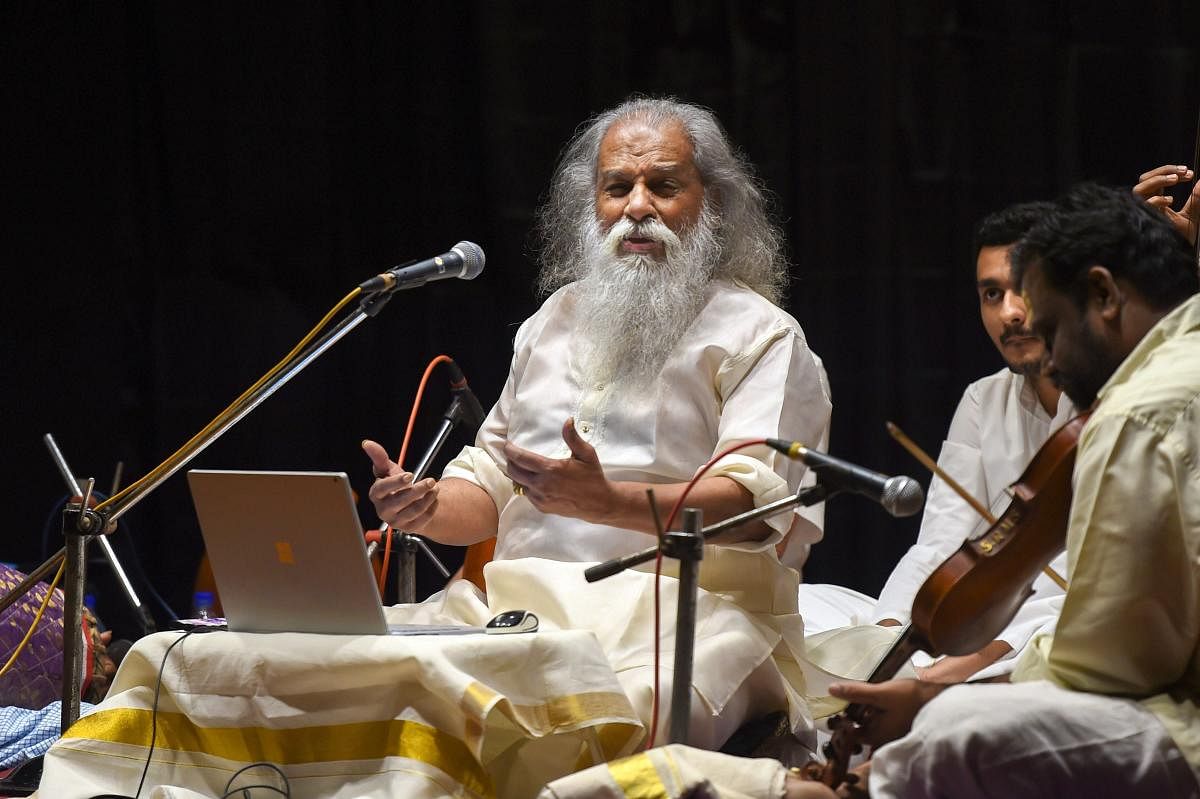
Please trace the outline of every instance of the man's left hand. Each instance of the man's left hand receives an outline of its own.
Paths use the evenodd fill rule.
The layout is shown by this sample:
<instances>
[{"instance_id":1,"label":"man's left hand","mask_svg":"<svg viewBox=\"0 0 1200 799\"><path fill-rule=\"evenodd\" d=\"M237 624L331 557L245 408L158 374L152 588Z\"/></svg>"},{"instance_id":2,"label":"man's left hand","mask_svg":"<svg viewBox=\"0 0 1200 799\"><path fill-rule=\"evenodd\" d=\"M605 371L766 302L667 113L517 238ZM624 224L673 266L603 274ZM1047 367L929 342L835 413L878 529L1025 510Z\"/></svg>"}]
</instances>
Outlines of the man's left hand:
<instances>
[{"instance_id":1,"label":"man's left hand","mask_svg":"<svg viewBox=\"0 0 1200 799\"><path fill-rule=\"evenodd\" d=\"M563 459L548 458L505 442L504 453L508 463L508 476L524 490L524 494L539 511L602 523L617 501L615 486L605 476L595 449L577 433L573 419L568 419L562 429L563 438L571 452L571 456Z\"/></svg>"}]
</instances>

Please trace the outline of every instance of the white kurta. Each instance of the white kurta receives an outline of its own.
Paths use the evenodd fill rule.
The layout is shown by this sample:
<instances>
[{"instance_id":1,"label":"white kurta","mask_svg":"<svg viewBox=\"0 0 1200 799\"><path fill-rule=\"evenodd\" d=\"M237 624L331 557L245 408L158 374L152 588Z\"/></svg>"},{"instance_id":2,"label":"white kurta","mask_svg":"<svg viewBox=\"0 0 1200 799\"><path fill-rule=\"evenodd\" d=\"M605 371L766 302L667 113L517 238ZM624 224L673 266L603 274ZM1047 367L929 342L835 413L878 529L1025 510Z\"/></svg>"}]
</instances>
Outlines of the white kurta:
<instances>
[{"instance_id":1,"label":"white kurta","mask_svg":"<svg viewBox=\"0 0 1200 799\"><path fill-rule=\"evenodd\" d=\"M667 359L654 390L622 391L585 374L578 361L576 310L569 286L558 291L518 330L510 375L500 398L479 431L476 447L466 448L447 468L442 476L469 479L488 491L500 512L496 559L535 557L571 561L608 559L634 551L650 543L644 534L540 512L524 497L516 497L504 469L503 443L507 441L547 457L564 458L571 455L561 435L562 423L573 416L578 433L595 448L609 480L675 484L692 479L699 466L730 444L755 438L778 437L816 444L827 438L831 404L824 370L795 319L748 288L719 280L710 285L704 307ZM784 497L796 490L805 467L762 445L728 456L707 473L735 479L753 495L756 507ZM741 548L766 549L776 543L791 523L791 514L779 514L765 521L778 533L769 540Z\"/></svg>"},{"instance_id":2,"label":"white kurta","mask_svg":"<svg viewBox=\"0 0 1200 799\"><path fill-rule=\"evenodd\" d=\"M969 385L960 401L938 459L938 464L973 496L986 501L995 517L1001 515L1011 501L1005 490L1016 481L1047 438L1076 413L1068 398L1062 395L1053 418L1041 406L1032 385L1023 377L1005 369ZM907 624L915 596L929 574L970 537L987 530L987 522L937 476L931 482L918 539L893 570L877 602L873 621L890 618ZM1039 630L1052 628L1062 604L1063 591L1043 573L1034 583L1034 593L1007 628L997 638L1009 644L1014 652L980 672L977 677L1010 672L1016 656ZM1066 574L1065 553L1050 565L1060 574Z\"/></svg>"},{"instance_id":3,"label":"white kurta","mask_svg":"<svg viewBox=\"0 0 1200 799\"><path fill-rule=\"evenodd\" d=\"M504 605L540 611L561 627L586 627L596 634L639 713L648 719L653 656L652 583L647 573L630 573L606 583L585 584L578 563L600 561L642 550L653 542L647 535L538 511L525 496L516 496L504 470L503 443L507 441L547 457L564 458L570 454L560 434L565 419L574 417L577 430L596 450L609 480L673 484L690 480L702 464L733 443L771 436L817 443L826 439L831 407L825 374L795 319L746 287L719 280L709 286L704 307L669 355L653 389L634 391L602 383L584 372L578 358L576 307L569 286L557 292L518 330L510 377L477 437L447 468L442 477L468 479L488 491L499 512L496 558L486 570L490 611ZM790 706L794 723L803 724L809 713L800 698L806 687L797 662L803 651L803 628L795 606L797 574L779 563L773 548L792 523L792 513L767 520L774 534L763 542L706 547L700 575L701 593L693 687L704 714L721 722L695 742L718 746L742 716ZM727 476L747 488L757 507L793 493L803 477L803 466L766 447L756 446L723 458L708 474ZM673 647L673 587L664 587L662 653L667 664ZM662 712L671 674L664 670ZM754 697L770 696L765 707Z\"/></svg>"}]
</instances>

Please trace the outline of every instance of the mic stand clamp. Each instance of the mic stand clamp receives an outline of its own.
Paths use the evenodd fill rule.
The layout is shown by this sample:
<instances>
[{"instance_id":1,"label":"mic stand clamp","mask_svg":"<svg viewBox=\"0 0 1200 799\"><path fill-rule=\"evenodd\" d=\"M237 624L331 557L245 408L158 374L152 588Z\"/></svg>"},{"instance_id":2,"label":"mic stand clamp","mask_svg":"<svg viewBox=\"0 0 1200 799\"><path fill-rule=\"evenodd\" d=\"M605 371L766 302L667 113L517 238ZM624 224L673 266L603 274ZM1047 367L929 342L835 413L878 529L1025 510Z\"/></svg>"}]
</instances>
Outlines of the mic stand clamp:
<instances>
[{"instance_id":1,"label":"mic stand clamp","mask_svg":"<svg viewBox=\"0 0 1200 799\"><path fill-rule=\"evenodd\" d=\"M86 574L86 548L89 536L102 533L108 525L107 521L88 506L96 481L89 477L80 505L69 504L63 512L62 532L66 541L63 591L64 595L63 642L63 679L62 710L60 718L60 733L65 734L69 726L78 719L81 702L83 663L83 653L80 640L83 618L83 602Z\"/></svg>"}]
</instances>

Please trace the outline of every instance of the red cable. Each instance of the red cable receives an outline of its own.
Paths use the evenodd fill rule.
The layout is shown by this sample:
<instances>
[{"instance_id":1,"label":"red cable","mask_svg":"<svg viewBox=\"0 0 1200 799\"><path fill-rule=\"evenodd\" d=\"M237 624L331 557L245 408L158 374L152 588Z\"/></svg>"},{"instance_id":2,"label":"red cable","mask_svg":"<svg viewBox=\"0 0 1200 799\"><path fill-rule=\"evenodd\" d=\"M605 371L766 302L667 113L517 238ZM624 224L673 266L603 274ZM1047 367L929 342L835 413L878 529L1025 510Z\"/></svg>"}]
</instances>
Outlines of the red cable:
<instances>
[{"instance_id":1,"label":"red cable","mask_svg":"<svg viewBox=\"0 0 1200 799\"><path fill-rule=\"evenodd\" d=\"M440 363L452 363L453 359L446 355L442 354L435 357L427 366L419 384L412 408L399 455L397 459L397 464L403 467L415 422L427 383L435 367ZM385 535L384 553L377 582L379 591L382 597L385 588L392 545L392 535Z\"/></svg>"},{"instance_id":2,"label":"red cable","mask_svg":"<svg viewBox=\"0 0 1200 799\"><path fill-rule=\"evenodd\" d=\"M652 700L652 719L645 750L652 749L657 732L659 709L660 634L660 584L662 565L662 550L660 546L655 561L654 613L654 674ZM766 438L749 440L732 446L714 456L702 466L689 482L671 510L664 525L664 532L670 531L676 517L693 487L716 462L733 452L752 446L766 444Z\"/></svg>"}]
</instances>

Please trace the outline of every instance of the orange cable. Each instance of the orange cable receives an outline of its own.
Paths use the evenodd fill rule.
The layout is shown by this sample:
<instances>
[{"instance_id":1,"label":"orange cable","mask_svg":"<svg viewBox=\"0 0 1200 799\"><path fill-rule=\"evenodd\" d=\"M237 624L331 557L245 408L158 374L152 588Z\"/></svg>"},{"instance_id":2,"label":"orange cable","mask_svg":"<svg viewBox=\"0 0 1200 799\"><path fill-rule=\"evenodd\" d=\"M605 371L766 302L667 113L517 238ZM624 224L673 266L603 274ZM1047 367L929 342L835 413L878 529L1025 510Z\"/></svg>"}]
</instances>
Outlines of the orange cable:
<instances>
[{"instance_id":1,"label":"orange cable","mask_svg":"<svg viewBox=\"0 0 1200 799\"><path fill-rule=\"evenodd\" d=\"M412 408L399 455L397 459L397 464L403 467L415 422L427 383L435 367L441 363L452 363L453 359L446 355L440 354L433 359L427 366L420 382ZM385 534L384 553L378 578L378 589L381 595L384 593L392 545L392 535Z\"/></svg>"}]
</instances>

